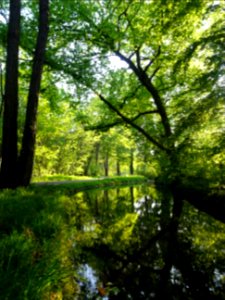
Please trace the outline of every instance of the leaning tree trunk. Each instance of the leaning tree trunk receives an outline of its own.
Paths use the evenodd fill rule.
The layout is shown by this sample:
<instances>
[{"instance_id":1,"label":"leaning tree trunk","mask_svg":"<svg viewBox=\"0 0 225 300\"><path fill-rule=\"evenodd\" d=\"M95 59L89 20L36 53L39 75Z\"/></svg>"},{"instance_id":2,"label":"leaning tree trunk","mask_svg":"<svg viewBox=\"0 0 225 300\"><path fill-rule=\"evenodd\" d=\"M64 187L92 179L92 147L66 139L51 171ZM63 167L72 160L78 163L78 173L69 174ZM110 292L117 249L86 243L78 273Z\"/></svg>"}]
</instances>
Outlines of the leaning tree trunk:
<instances>
[{"instance_id":1,"label":"leaning tree trunk","mask_svg":"<svg viewBox=\"0 0 225 300\"><path fill-rule=\"evenodd\" d=\"M18 149L17 148L17 127L18 105L18 63L19 49L20 27L20 15L21 5L20 0L10 0L10 9L7 42L6 76L5 89L4 101L3 105L4 109L3 118L2 149L2 159L0 177L0 188L14 188L16 185L16 171Z\"/></svg>"},{"instance_id":2,"label":"leaning tree trunk","mask_svg":"<svg viewBox=\"0 0 225 300\"><path fill-rule=\"evenodd\" d=\"M36 46L34 57L30 84L28 98L25 123L23 135L21 152L20 154L18 168L18 185L27 186L30 182L32 174L33 165L35 148L36 134L37 113L38 105L39 94L41 81L42 72L44 61L44 56L47 43L47 39L49 28L48 24L49 22L49 0L39 0L39 28Z\"/></svg>"}]
</instances>

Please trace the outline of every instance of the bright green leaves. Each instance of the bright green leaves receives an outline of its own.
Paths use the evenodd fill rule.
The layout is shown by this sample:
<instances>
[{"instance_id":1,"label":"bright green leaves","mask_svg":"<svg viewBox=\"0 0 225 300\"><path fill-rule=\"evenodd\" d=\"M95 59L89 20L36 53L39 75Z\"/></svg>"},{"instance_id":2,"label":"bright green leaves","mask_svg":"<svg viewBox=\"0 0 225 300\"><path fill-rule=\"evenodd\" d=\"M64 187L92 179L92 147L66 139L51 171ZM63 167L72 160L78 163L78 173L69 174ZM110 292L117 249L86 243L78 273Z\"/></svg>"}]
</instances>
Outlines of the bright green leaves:
<instances>
[{"instance_id":1,"label":"bright green leaves","mask_svg":"<svg viewBox=\"0 0 225 300\"><path fill-rule=\"evenodd\" d=\"M70 163L75 159L83 162L73 167L80 171L93 153L96 143L105 139L103 135L84 132L82 128L107 130L115 125L127 124L131 128L133 124L138 151L145 154L155 148L165 151L177 148L179 152L184 151L185 156L190 145L196 147L200 144L203 127L209 132L213 117L222 120L221 107L224 96L223 82L224 78L224 4L204 1L100 1L75 1L51 1L51 16L49 41L46 58L46 65L42 87L42 97L48 100L54 113L45 108L39 112L40 124L45 121L41 114L46 114L51 125L49 130L47 124L39 127L43 132L39 135L43 149L39 153L39 159L45 155L54 162L60 153L63 143ZM21 81L25 82L30 71L29 58L33 46L28 40L35 35L35 7L33 2L25 2L23 11L30 10L30 15L24 16L24 22L21 57ZM115 54L126 63L126 67L112 66L110 57ZM73 156L74 149L80 146L78 139L84 139L83 149L78 156ZM112 105L108 107L97 95L101 96ZM150 139L146 147L143 131ZM114 133L112 129L107 134L114 138ZM56 136L50 138L47 132L51 132ZM26 90L26 82L21 85ZM217 129L222 124L218 120ZM137 135L137 127L142 130ZM53 149L48 154L49 147ZM28 30L33 32L28 35Z\"/></svg>"}]
</instances>

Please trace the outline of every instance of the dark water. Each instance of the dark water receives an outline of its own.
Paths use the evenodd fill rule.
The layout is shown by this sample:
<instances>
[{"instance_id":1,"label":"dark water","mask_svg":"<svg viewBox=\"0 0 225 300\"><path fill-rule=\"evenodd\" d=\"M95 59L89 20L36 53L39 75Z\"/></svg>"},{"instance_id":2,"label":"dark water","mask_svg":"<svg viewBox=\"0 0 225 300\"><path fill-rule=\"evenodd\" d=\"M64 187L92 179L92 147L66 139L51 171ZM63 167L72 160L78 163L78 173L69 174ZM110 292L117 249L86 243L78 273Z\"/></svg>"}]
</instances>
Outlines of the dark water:
<instances>
[{"instance_id":1,"label":"dark water","mask_svg":"<svg viewBox=\"0 0 225 300\"><path fill-rule=\"evenodd\" d=\"M187 202L174 204L169 191L160 192L153 186L140 186L115 189L89 191L85 193L80 193L74 196L73 220L76 230L74 241L74 263L77 270L77 281L80 287L80 295L78 299L193 299L225 299L225 224L200 211Z\"/></svg>"}]
</instances>

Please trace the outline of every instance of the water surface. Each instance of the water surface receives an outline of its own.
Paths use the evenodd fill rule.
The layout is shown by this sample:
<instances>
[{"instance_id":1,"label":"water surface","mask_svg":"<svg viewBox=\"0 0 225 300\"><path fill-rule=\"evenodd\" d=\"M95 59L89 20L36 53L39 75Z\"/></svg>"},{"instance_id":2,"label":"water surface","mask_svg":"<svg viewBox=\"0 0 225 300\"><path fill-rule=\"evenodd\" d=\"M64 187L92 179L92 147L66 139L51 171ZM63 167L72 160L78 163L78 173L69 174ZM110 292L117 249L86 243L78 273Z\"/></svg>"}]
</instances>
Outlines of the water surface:
<instances>
[{"instance_id":1,"label":"water surface","mask_svg":"<svg viewBox=\"0 0 225 300\"><path fill-rule=\"evenodd\" d=\"M225 299L225 224L200 211L186 201L176 207L173 202L169 191L159 192L153 185L147 186L142 186L100 190L92 190L74 195L74 204L71 215L73 225L76 229L73 237L74 245L74 262L78 274L76 279L80 287L78 299L192 299Z\"/></svg>"}]
</instances>

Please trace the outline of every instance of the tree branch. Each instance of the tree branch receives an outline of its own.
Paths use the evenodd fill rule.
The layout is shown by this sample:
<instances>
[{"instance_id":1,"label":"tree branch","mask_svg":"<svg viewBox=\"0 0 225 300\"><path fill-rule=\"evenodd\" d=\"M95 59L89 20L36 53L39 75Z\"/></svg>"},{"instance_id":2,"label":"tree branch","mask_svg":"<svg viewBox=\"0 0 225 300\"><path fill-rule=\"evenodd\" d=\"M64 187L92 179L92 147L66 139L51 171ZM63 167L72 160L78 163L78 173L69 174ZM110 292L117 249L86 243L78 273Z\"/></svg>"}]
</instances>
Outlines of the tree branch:
<instances>
[{"instance_id":1,"label":"tree branch","mask_svg":"<svg viewBox=\"0 0 225 300\"><path fill-rule=\"evenodd\" d=\"M126 100L131 99L134 95L135 97L135 95L140 87L141 87L141 85L137 85L133 91L129 93L126 97L123 98L123 101L121 105L120 106L121 109L126 103Z\"/></svg>"},{"instance_id":2,"label":"tree branch","mask_svg":"<svg viewBox=\"0 0 225 300\"><path fill-rule=\"evenodd\" d=\"M135 121L136 120L142 116L145 115L158 113L158 110L151 110L149 111L141 112L137 115L131 119L131 121Z\"/></svg>"},{"instance_id":3,"label":"tree branch","mask_svg":"<svg viewBox=\"0 0 225 300\"><path fill-rule=\"evenodd\" d=\"M140 67L136 66L133 61L128 58L119 51L118 50L114 52L119 58L127 63L132 71L134 72L136 76L144 87L147 89L152 96L155 104L160 115L165 134L168 137L170 137L172 133L171 130L168 117L162 100L158 92L158 91L152 83L146 72Z\"/></svg>"},{"instance_id":4,"label":"tree branch","mask_svg":"<svg viewBox=\"0 0 225 300\"><path fill-rule=\"evenodd\" d=\"M149 78L150 82L159 70L160 68L160 67L157 67L153 72L151 76Z\"/></svg>"},{"instance_id":5,"label":"tree branch","mask_svg":"<svg viewBox=\"0 0 225 300\"><path fill-rule=\"evenodd\" d=\"M147 139L160 149L166 152L166 153L170 153L170 150L166 148L154 138L147 133L143 128L133 122L134 121L124 115L102 95L96 92L95 92L98 97L113 111L127 124L134 128L144 135Z\"/></svg>"},{"instance_id":6,"label":"tree branch","mask_svg":"<svg viewBox=\"0 0 225 300\"><path fill-rule=\"evenodd\" d=\"M149 62L145 67L144 69L145 73L154 62L156 59L161 53L161 46L159 46L156 54L154 58L151 60Z\"/></svg>"},{"instance_id":7,"label":"tree branch","mask_svg":"<svg viewBox=\"0 0 225 300\"><path fill-rule=\"evenodd\" d=\"M99 124L95 126L91 126L85 127L85 130L100 130L104 131L109 129L113 127L124 123L123 120L119 119L121 120L118 120L114 122L106 124Z\"/></svg>"},{"instance_id":8,"label":"tree branch","mask_svg":"<svg viewBox=\"0 0 225 300\"><path fill-rule=\"evenodd\" d=\"M137 66L140 70L141 68L141 63L140 52L140 48L139 46L135 52L136 56Z\"/></svg>"},{"instance_id":9,"label":"tree branch","mask_svg":"<svg viewBox=\"0 0 225 300\"><path fill-rule=\"evenodd\" d=\"M99 124L95 126L92 126L86 127L86 130L103 130L103 131L118 125L120 125L124 123L124 120L118 119L120 120L117 120L111 123L105 124ZM133 122L139 118L140 117L144 115L158 113L158 111L157 110L154 110L150 111L142 112L137 115L131 119L129 119Z\"/></svg>"}]
</instances>

